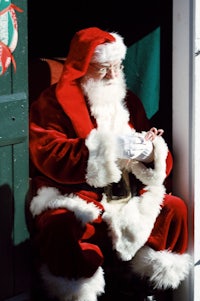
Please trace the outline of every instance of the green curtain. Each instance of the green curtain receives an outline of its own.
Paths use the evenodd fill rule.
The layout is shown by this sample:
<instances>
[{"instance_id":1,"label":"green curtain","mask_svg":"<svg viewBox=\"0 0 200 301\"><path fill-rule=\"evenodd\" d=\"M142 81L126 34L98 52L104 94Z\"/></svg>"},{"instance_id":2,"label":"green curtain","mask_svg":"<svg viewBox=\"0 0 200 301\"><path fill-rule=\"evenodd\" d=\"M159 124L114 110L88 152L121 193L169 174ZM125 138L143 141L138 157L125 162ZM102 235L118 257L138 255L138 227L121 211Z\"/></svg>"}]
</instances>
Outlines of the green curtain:
<instances>
[{"instance_id":1,"label":"green curtain","mask_svg":"<svg viewBox=\"0 0 200 301\"><path fill-rule=\"evenodd\" d=\"M159 109L160 85L160 29L159 27L132 45L128 47L126 56L124 64L127 84L129 89L135 93L142 101L148 118L150 119Z\"/></svg>"}]
</instances>

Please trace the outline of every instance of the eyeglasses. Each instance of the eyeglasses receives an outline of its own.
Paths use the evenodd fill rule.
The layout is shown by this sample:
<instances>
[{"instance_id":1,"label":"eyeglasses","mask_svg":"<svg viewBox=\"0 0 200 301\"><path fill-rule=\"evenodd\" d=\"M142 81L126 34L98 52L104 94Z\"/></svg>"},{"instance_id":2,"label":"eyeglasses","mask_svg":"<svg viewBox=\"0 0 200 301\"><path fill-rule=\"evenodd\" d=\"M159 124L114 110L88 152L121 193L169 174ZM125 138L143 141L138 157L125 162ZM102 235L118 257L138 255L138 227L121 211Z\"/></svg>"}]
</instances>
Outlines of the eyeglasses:
<instances>
[{"instance_id":1,"label":"eyeglasses","mask_svg":"<svg viewBox=\"0 0 200 301\"><path fill-rule=\"evenodd\" d=\"M90 63L90 66L95 69L95 70L99 75L104 76L110 71L113 71L115 73L120 72L118 71L123 70L124 67L122 63L121 62L113 65L111 65L107 66L94 63Z\"/></svg>"}]
</instances>

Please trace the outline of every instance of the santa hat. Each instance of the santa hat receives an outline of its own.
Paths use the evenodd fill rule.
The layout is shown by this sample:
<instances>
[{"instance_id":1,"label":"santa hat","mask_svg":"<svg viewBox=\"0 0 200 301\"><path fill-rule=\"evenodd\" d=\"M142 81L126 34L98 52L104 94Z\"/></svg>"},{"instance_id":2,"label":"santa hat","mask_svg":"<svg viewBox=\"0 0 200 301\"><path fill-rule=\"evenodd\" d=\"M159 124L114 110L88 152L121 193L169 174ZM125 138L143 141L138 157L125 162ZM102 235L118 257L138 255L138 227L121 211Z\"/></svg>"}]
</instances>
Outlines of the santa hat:
<instances>
[{"instance_id":1,"label":"santa hat","mask_svg":"<svg viewBox=\"0 0 200 301\"><path fill-rule=\"evenodd\" d=\"M93 55L91 61L92 62L97 63L95 62L102 63L109 62L111 61L124 60L126 53L127 48L124 43L123 40L123 38L117 33L110 33L113 37L114 35L115 40L114 42L101 44L96 47Z\"/></svg>"},{"instance_id":2,"label":"santa hat","mask_svg":"<svg viewBox=\"0 0 200 301\"><path fill-rule=\"evenodd\" d=\"M56 88L56 94L58 101L70 119L79 137L85 138L93 128L83 96L79 86L76 84L76 80L85 75L91 60L97 62L107 62L111 60L113 61L117 59L122 60L125 58L126 51L126 47L121 36L116 33L111 33L102 30L96 27L91 27L78 31L74 36L71 42L69 52L59 81ZM84 123L81 121L84 120Z\"/></svg>"},{"instance_id":3,"label":"santa hat","mask_svg":"<svg viewBox=\"0 0 200 301\"><path fill-rule=\"evenodd\" d=\"M91 61L96 62L102 62L113 61L117 59L121 60L125 58L126 51L126 47L121 36L117 33L111 33L107 32L95 27L85 29L81 30L76 33L73 38L70 45L70 49L65 63L63 73L61 79L66 80L72 80L77 79L83 76L86 72Z\"/></svg>"}]
</instances>

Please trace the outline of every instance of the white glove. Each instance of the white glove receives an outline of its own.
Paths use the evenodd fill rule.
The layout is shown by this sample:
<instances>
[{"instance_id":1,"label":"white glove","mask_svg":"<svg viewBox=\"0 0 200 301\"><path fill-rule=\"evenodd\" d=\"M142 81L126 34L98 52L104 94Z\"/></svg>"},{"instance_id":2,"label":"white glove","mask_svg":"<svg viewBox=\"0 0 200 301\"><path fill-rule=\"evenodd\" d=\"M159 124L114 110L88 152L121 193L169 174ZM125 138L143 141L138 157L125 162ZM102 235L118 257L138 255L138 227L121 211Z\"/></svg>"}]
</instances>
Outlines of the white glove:
<instances>
[{"instance_id":1,"label":"white glove","mask_svg":"<svg viewBox=\"0 0 200 301\"><path fill-rule=\"evenodd\" d=\"M151 162L153 159L153 145L151 141L150 140L146 140L141 134L137 133L138 134L131 134L119 136L117 138L117 155L119 159L133 159L144 162Z\"/></svg>"}]
</instances>

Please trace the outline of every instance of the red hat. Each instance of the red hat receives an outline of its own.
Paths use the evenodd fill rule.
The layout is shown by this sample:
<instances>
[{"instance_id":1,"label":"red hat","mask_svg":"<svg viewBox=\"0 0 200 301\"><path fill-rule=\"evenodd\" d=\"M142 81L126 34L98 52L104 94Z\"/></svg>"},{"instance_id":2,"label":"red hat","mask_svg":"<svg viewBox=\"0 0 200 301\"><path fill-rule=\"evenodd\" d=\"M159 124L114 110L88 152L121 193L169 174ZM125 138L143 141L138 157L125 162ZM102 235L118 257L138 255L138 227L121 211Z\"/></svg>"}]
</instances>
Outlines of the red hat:
<instances>
[{"instance_id":1,"label":"red hat","mask_svg":"<svg viewBox=\"0 0 200 301\"><path fill-rule=\"evenodd\" d=\"M106 57L109 61L112 56L109 54L113 54L113 47L109 46L116 44L115 48L119 49L119 55L120 59L124 59L126 51L126 47L123 43L123 39L116 33L111 34L96 27L92 27L81 30L75 34L71 42L69 52L59 81L56 88L56 94L58 101L64 109L65 113L69 116L78 135L85 138L92 129L93 127L88 112L82 92L79 86L75 81L83 76L84 76L88 68L88 66L91 60L102 62ZM105 45L105 47L100 47L101 45ZM113 60L115 60L115 56L113 56Z\"/></svg>"},{"instance_id":2,"label":"red hat","mask_svg":"<svg viewBox=\"0 0 200 301\"><path fill-rule=\"evenodd\" d=\"M112 32L114 33L110 33L115 39L115 41L113 42L107 42L103 44L98 45L95 49L93 55L91 59L91 62L106 63L104 62L120 61L124 59L126 54L127 47L125 45L123 41L123 38L117 33Z\"/></svg>"}]
</instances>

